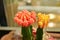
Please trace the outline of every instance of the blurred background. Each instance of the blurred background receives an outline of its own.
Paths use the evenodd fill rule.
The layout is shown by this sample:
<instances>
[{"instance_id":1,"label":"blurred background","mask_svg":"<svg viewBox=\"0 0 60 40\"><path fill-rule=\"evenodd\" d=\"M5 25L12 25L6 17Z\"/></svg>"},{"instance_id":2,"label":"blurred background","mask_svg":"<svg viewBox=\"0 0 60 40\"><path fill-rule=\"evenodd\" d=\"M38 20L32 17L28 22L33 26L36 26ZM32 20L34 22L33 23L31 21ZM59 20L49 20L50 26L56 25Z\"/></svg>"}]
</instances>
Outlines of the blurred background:
<instances>
[{"instance_id":1,"label":"blurred background","mask_svg":"<svg viewBox=\"0 0 60 40\"><path fill-rule=\"evenodd\" d=\"M50 22L49 22L47 27L57 27L55 28L60 27L60 0L0 0L0 27L3 27L2 29L4 29L5 26L5 28L7 27L11 28L9 27L14 27L18 26L13 20L14 17L17 12L21 10L26 9L30 11L33 10L37 12L37 13L40 12L46 14L48 14L50 17ZM2 32L9 33L5 31L1 31L0 34L4 35L2 33ZM1 29L2 28L0 28L0 29Z\"/></svg>"},{"instance_id":2,"label":"blurred background","mask_svg":"<svg viewBox=\"0 0 60 40\"><path fill-rule=\"evenodd\" d=\"M7 19L7 25L10 26L17 26L17 24L15 24L13 20L14 16L17 12L18 11L24 9L31 10L35 10L37 13L40 12L47 14L51 15L50 16L50 20L51 18L49 25L47 26L51 25L51 27L54 26L55 27L56 26L57 28L60 23L60 6L59 8L60 4L60 0L3 0L4 7L5 11L6 21Z\"/></svg>"}]
</instances>

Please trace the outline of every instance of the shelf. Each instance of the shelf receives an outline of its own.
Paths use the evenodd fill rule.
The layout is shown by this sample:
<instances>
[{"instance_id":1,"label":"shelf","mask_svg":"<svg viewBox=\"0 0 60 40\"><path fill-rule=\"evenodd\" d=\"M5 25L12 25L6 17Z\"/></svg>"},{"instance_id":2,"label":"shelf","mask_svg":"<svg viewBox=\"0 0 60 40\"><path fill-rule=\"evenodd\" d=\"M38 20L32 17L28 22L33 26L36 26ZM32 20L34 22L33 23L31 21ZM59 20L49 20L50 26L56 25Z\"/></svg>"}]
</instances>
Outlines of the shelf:
<instances>
[{"instance_id":1,"label":"shelf","mask_svg":"<svg viewBox=\"0 0 60 40\"><path fill-rule=\"evenodd\" d=\"M21 27L0 27L0 30L21 30Z\"/></svg>"},{"instance_id":2,"label":"shelf","mask_svg":"<svg viewBox=\"0 0 60 40\"><path fill-rule=\"evenodd\" d=\"M21 27L0 27L0 30L21 30ZM44 30L52 32L60 32L60 27L54 27L50 28L48 27Z\"/></svg>"},{"instance_id":3,"label":"shelf","mask_svg":"<svg viewBox=\"0 0 60 40\"><path fill-rule=\"evenodd\" d=\"M60 34L60 27L53 27L49 28L50 27L46 28L46 31L51 32L59 32Z\"/></svg>"},{"instance_id":4,"label":"shelf","mask_svg":"<svg viewBox=\"0 0 60 40\"><path fill-rule=\"evenodd\" d=\"M44 12L56 12L60 13L60 7L56 7L44 6L18 6L18 10L24 10L22 9L32 10Z\"/></svg>"}]
</instances>

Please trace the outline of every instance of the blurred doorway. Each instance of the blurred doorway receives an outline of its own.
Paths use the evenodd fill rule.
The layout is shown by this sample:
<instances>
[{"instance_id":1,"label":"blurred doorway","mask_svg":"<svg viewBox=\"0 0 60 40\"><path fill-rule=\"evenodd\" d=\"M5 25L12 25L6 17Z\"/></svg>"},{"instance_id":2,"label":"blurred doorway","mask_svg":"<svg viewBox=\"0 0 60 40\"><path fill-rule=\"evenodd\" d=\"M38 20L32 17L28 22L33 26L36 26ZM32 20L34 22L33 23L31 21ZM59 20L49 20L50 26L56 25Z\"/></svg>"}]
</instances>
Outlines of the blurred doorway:
<instances>
[{"instance_id":1,"label":"blurred doorway","mask_svg":"<svg viewBox=\"0 0 60 40\"><path fill-rule=\"evenodd\" d=\"M5 14L3 2L3 0L0 0L0 27L7 27L7 24ZM4 35L10 31L0 30L0 38Z\"/></svg>"}]
</instances>

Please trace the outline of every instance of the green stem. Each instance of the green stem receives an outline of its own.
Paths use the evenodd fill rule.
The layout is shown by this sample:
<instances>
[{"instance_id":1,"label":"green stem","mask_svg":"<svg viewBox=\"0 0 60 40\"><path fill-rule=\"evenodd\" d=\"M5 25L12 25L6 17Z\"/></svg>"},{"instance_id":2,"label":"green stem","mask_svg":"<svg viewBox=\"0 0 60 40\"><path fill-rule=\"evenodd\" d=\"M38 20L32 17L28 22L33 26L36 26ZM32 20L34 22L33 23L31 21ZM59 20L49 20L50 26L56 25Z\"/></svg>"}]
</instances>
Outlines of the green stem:
<instances>
[{"instance_id":1,"label":"green stem","mask_svg":"<svg viewBox=\"0 0 60 40\"><path fill-rule=\"evenodd\" d=\"M32 40L32 37L31 39L32 36L32 32L31 34L32 30L31 31L32 27L31 29L32 26L28 27L22 27L22 30L23 40Z\"/></svg>"},{"instance_id":2,"label":"green stem","mask_svg":"<svg viewBox=\"0 0 60 40\"><path fill-rule=\"evenodd\" d=\"M36 40L42 40L43 34L43 28L38 28L36 34Z\"/></svg>"}]
</instances>

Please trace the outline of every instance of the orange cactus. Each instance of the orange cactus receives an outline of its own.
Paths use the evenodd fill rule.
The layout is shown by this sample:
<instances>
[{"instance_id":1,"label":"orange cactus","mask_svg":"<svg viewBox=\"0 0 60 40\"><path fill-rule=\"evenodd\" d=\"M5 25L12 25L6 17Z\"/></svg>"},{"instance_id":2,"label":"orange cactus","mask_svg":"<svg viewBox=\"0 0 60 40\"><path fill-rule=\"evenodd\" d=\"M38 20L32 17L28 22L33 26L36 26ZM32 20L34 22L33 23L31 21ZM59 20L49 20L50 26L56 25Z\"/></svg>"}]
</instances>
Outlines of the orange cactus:
<instances>
[{"instance_id":1,"label":"orange cactus","mask_svg":"<svg viewBox=\"0 0 60 40\"><path fill-rule=\"evenodd\" d=\"M20 26L26 27L32 24L36 21L36 13L33 11L30 12L26 10L23 10L19 12L15 15L14 20L18 25L22 25Z\"/></svg>"}]
</instances>

